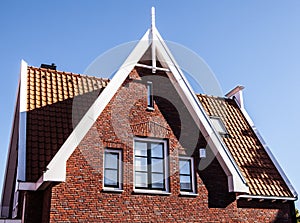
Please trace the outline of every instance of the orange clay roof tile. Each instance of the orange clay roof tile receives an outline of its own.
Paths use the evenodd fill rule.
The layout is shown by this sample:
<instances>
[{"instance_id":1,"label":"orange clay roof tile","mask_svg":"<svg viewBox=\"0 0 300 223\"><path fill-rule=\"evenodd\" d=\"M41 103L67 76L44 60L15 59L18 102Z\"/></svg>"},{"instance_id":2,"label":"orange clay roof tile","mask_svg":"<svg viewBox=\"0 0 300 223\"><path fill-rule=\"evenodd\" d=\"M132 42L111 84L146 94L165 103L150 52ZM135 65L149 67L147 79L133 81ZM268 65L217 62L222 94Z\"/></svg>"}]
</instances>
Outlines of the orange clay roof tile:
<instances>
[{"instance_id":1,"label":"orange clay roof tile","mask_svg":"<svg viewBox=\"0 0 300 223\"><path fill-rule=\"evenodd\" d=\"M251 195L272 196L282 196L291 197L292 195L285 182L277 170L275 166L269 157L263 146L242 113L239 107L234 100L230 99L204 95L197 95L199 100L203 106L208 116L216 116L221 118L229 133L230 137L223 137L223 140L239 167L248 184Z\"/></svg>"},{"instance_id":2,"label":"orange clay roof tile","mask_svg":"<svg viewBox=\"0 0 300 223\"><path fill-rule=\"evenodd\" d=\"M109 80L98 78L85 76L71 73L52 70L42 68L28 67L27 84L27 137L26 141L27 147L26 158L27 156L26 176L28 181L36 181L41 175L50 161L73 130L73 129L100 92L107 84ZM77 117L72 120L73 105L76 105L76 111L80 113L73 115Z\"/></svg>"}]
</instances>

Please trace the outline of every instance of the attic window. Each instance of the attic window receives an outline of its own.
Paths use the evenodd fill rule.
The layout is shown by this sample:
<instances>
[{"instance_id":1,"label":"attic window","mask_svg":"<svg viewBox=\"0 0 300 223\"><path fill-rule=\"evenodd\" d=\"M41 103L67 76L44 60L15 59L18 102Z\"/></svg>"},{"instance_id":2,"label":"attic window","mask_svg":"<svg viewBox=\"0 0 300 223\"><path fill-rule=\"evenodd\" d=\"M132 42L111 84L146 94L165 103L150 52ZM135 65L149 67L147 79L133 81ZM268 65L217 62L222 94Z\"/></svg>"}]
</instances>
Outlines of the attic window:
<instances>
[{"instance_id":1,"label":"attic window","mask_svg":"<svg viewBox=\"0 0 300 223\"><path fill-rule=\"evenodd\" d=\"M153 83L151 81L147 81L147 108L151 110L155 109L154 108L153 93Z\"/></svg>"},{"instance_id":2,"label":"attic window","mask_svg":"<svg viewBox=\"0 0 300 223\"><path fill-rule=\"evenodd\" d=\"M225 126L221 119L222 118L216 117L210 117L210 119L215 129L221 136L229 136L229 135L228 131L227 131Z\"/></svg>"}]
</instances>

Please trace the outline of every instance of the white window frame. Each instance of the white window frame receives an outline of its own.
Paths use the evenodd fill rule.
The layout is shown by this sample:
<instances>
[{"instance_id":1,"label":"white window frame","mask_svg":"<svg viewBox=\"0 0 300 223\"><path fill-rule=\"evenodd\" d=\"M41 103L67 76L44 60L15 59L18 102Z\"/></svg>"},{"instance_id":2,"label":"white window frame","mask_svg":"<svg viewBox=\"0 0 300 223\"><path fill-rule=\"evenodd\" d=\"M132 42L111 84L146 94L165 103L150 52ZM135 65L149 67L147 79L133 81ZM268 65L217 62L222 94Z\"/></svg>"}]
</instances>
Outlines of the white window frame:
<instances>
[{"instance_id":1,"label":"white window frame","mask_svg":"<svg viewBox=\"0 0 300 223\"><path fill-rule=\"evenodd\" d=\"M122 155L122 151L121 149L113 148L105 148L103 156L103 191L124 192L123 191L123 167L122 162L123 158ZM105 157L106 153L117 153L119 158L118 163L119 168L118 169L118 179L119 179L118 183L118 187L114 187L105 185Z\"/></svg>"},{"instance_id":2,"label":"white window frame","mask_svg":"<svg viewBox=\"0 0 300 223\"><path fill-rule=\"evenodd\" d=\"M167 140L162 139L146 138L134 137L133 144L133 151L134 149L133 156L133 184L134 192L136 193L151 194L170 195L169 180L169 164L168 149L168 145ZM137 141L159 143L163 143L164 149L163 147L164 159L164 176L165 174L164 181L165 186L164 190L154 189L140 188L136 188L135 185L136 180L135 179L135 142Z\"/></svg>"},{"instance_id":3,"label":"white window frame","mask_svg":"<svg viewBox=\"0 0 300 223\"><path fill-rule=\"evenodd\" d=\"M146 85L147 89L147 109L150 110L154 110L154 105L153 90L153 83L151 81L147 81Z\"/></svg>"},{"instance_id":4,"label":"white window frame","mask_svg":"<svg viewBox=\"0 0 300 223\"><path fill-rule=\"evenodd\" d=\"M229 135L229 134L225 126L225 125L220 117L214 116L210 116L210 120L214 128L221 136L225 136Z\"/></svg>"},{"instance_id":5,"label":"white window frame","mask_svg":"<svg viewBox=\"0 0 300 223\"><path fill-rule=\"evenodd\" d=\"M190 168L191 174L190 172L191 176L191 184L192 188L191 189L193 190L189 191L182 191L180 188L180 194L183 195L190 195L194 196L199 194L196 193L196 183L195 174L194 161L194 157L183 156L179 156L178 163L178 168L180 168L180 163L179 165L180 161L181 160L185 160L190 161L191 169ZM179 170L179 185L180 183L180 169Z\"/></svg>"}]
</instances>

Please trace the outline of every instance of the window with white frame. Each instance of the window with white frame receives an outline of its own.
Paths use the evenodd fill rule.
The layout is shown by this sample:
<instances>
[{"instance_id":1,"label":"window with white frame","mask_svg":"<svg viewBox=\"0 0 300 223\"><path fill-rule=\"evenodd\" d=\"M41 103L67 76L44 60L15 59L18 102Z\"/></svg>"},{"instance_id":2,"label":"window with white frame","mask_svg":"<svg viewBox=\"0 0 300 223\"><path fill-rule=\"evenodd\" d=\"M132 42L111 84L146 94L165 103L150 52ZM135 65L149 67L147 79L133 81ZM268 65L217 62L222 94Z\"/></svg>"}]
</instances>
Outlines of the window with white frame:
<instances>
[{"instance_id":1,"label":"window with white frame","mask_svg":"<svg viewBox=\"0 0 300 223\"><path fill-rule=\"evenodd\" d=\"M211 116L210 119L215 129L221 136L228 136L228 131L227 131L225 126L220 117Z\"/></svg>"},{"instance_id":2,"label":"window with white frame","mask_svg":"<svg viewBox=\"0 0 300 223\"><path fill-rule=\"evenodd\" d=\"M153 83L151 81L147 81L147 107L150 109L154 109L153 93Z\"/></svg>"},{"instance_id":3,"label":"window with white frame","mask_svg":"<svg viewBox=\"0 0 300 223\"><path fill-rule=\"evenodd\" d=\"M151 190L168 191L168 176L167 153L167 144L165 140L160 140L145 138L135 139L134 146L134 171L135 177L134 175L135 180L134 184L136 189Z\"/></svg>"},{"instance_id":4,"label":"window with white frame","mask_svg":"<svg viewBox=\"0 0 300 223\"><path fill-rule=\"evenodd\" d=\"M195 188L195 183L194 166L194 162L193 157L185 157L181 156L183 157L179 157L179 166L180 184L180 191L183 192L194 193L196 192Z\"/></svg>"},{"instance_id":5,"label":"window with white frame","mask_svg":"<svg viewBox=\"0 0 300 223\"><path fill-rule=\"evenodd\" d=\"M104 188L118 189L122 189L122 151L117 149L105 149L104 158Z\"/></svg>"}]
</instances>

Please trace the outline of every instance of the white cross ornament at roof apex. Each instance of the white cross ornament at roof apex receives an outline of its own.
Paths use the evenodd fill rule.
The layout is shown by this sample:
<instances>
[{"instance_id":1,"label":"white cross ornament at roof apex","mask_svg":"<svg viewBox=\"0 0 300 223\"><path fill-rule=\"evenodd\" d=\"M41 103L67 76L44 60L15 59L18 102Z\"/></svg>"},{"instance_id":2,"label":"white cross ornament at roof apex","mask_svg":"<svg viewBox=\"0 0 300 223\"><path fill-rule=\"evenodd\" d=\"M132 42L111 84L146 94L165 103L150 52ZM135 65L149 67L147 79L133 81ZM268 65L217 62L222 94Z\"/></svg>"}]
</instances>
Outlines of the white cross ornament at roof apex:
<instances>
[{"instance_id":1,"label":"white cross ornament at roof apex","mask_svg":"<svg viewBox=\"0 0 300 223\"><path fill-rule=\"evenodd\" d=\"M169 69L164 68L156 66L156 46L155 41L158 41L156 34L157 30L155 24L155 7L152 7L151 10L151 27L150 31L151 47L151 53L152 57L151 58L152 62L152 66L150 66L138 63L136 64L138 67L142 67L150 69L152 69L152 73L156 73L156 70L160 70L162 71L169 72Z\"/></svg>"}]
</instances>

